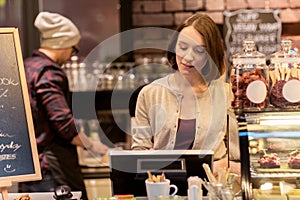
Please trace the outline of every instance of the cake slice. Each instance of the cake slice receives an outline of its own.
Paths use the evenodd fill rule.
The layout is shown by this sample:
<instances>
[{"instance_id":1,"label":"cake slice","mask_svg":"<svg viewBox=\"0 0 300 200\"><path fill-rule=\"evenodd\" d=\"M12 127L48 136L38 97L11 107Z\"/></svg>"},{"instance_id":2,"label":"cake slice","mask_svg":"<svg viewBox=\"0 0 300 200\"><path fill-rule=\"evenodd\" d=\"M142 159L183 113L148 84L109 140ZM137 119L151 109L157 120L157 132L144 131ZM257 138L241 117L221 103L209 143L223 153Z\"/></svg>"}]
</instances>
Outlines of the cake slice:
<instances>
[{"instance_id":1,"label":"cake slice","mask_svg":"<svg viewBox=\"0 0 300 200\"><path fill-rule=\"evenodd\" d=\"M300 152L297 150L294 151L289 154L288 164L290 168L295 169L300 169Z\"/></svg>"},{"instance_id":2,"label":"cake slice","mask_svg":"<svg viewBox=\"0 0 300 200\"><path fill-rule=\"evenodd\" d=\"M277 155L276 153L273 153L269 154L265 154L260 158L258 162L259 162L261 168L280 168L280 159Z\"/></svg>"}]
</instances>

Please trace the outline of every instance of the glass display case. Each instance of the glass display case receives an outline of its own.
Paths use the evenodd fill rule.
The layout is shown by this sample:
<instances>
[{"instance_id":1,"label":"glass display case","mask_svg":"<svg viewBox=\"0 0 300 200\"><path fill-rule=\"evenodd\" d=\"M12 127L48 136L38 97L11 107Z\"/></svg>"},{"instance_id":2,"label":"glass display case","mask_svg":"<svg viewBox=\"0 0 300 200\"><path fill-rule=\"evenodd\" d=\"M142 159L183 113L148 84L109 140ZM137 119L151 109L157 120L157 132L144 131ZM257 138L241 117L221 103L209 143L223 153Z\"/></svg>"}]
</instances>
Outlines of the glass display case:
<instances>
[{"instance_id":1,"label":"glass display case","mask_svg":"<svg viewBox=\"0 0 300 200\"><path fill-rule=\"evenodd\" d=\"M240 114L238 115L241 155L242 172L241 181L243 195L243 199L256 199L260 200L265 199L284 199L282 200L300 199L300 111L288 112L281 112L270 111L266 112L251 112Z\"/></svg>"}]
</instances>

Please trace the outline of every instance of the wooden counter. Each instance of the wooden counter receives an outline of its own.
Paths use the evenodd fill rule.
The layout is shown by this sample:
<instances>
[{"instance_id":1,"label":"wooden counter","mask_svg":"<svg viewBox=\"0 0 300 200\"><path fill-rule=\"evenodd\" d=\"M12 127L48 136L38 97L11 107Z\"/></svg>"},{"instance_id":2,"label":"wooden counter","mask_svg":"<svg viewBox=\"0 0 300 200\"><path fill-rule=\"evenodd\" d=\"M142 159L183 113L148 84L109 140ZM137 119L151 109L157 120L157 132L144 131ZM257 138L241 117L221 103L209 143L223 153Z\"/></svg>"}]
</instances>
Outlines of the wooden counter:
<instances>
[{"instance_id":1,"label":"wooden counter","mask_svg":"<svg viewBox=\"0 0 300 200\"><path fill-rule=\"evenodd\" d=\"M43 192L39 193L23 193L25 194L29 194L29 195L33 200L37 199L35 200L54 200L56 199L52 196L54 196L54 192ZM23 194L21 193L10 193L8 194L9 200L13 200L21 196ZM72 192L73 196L72 199L80 200L81 196L81 192ZM0 196L0 200L2 200L2 196Z\"/></svg>"}]
</instances>

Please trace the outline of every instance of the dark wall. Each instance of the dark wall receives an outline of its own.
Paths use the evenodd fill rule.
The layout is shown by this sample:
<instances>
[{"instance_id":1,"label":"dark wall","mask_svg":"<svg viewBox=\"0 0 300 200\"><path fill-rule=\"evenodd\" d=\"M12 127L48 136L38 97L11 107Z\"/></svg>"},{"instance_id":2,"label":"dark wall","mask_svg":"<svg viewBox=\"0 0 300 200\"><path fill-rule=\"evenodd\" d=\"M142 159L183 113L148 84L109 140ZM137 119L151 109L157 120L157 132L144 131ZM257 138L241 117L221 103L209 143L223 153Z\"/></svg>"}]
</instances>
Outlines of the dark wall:
<instances>
[{"instance_id":1,"label":"dark wall","mask_svg":"<svg viewBox=\"0 0 300 200\"><path fill-rule=\"evenodd\" d=\"M38 31L34 29L33 24L34 19L38 11L38 0L32 0L28 1L18 0L11 1L1 1L0 8L0 27L4 28L7 27L14 27L18 28L20 37L22 50L24 58L30 55L33 49L38 47L39 42L39 38Z\"/></svg>"},{"instance_id":2,"label":"dark wall","mask_svg":"<svg viewBox=\"0 0 300 200\"><path fill-rule=\"evenodd\" d=\"M88 1L84 0L40 0L40 9L43 11L47 11L56 12L61 14L71 19L78 27L81 33L82 37L79 46L80 48L79 57L85 57L99 44L103 41L116 34L120 32L119 8L120 10L119 0L111 0L107 1L91 0ZM115 48L119 48L120 44L116 40Z\"/></svg>"}]
</instances>

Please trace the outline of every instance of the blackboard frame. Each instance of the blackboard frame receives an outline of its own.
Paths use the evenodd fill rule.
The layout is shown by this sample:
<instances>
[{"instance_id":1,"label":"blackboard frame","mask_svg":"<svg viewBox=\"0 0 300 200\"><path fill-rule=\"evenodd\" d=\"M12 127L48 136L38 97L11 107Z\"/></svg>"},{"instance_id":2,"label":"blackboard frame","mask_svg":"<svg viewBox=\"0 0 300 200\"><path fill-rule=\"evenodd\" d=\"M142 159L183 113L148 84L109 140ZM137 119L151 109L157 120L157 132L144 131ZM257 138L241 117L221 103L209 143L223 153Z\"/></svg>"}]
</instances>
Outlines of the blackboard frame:
<instances>
[{"instance_id":1,"label":"blackboard frame","mask_svg":"<svg viewBox=\"0 0 300 200\"><path fill-rule=\"evenodd\" d=\"M35 136L28 91L27 86L23 60L20 42L18 28L0 28L0 46L2 49L0 53L0 109L1 113L0 126L0 154L1 158L0 167L0 182L21 182L39 180L42 178L41 173ZM12 134L3 130L8 127L10 131L14 130ZM12 93L8 88L9 86L13 86L15 88ZM15 123L14 120L3 120L3 118L11 119L15 119ZM22 126L15 126L16 123L18 124L22 124ZM11 101L11 96L13 96L13 101ZM2 167L4 162L5 168ZM2 59L4 55L6 59ZM8 143L4 143L7 141L11 141ZM8 76L14 76L11 78ZM17 70L18 74L15 73Z\"/></svg>"}]
</instances>

